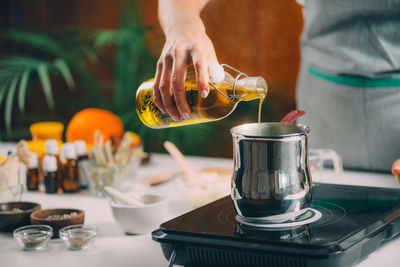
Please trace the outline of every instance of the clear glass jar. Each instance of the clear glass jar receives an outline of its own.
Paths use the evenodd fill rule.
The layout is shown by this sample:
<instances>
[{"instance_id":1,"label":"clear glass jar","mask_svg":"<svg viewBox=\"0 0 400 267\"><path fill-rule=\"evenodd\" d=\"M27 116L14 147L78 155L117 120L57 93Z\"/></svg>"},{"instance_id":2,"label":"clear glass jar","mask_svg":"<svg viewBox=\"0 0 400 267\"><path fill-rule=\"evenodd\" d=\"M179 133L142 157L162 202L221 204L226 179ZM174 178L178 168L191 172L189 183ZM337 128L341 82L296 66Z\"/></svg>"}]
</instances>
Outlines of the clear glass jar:
<instances>
[{"instance_id":1,"label":"clear glass jar","mask_svg":"<svg viewBox=\"0 0 400 267\"><path fill-rule=\"evenodd\" d=\"M92 195L100 197L104 197L104 187L109 186L115 188L119 190L123 190L127 188L129 183L129 180L133 180L135 176L137 168L140 162L137 158L127 163L123 164L114 165L106 166L97 165L90 161L85 167L85 171L88 178L89 184L89 191Z\"/></svg>"}]
</instances>

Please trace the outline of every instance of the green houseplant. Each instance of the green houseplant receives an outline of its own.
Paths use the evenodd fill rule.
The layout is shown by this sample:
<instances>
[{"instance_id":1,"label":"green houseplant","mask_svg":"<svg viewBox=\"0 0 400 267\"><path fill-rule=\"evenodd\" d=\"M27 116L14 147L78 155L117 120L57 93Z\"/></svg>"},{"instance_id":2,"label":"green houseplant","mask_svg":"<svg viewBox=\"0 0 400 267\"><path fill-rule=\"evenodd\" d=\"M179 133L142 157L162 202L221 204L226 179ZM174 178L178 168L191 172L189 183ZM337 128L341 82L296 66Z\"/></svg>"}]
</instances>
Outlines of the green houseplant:
<instances>
[{"instance_id":1,"label":"green houseplant","mask_svg":"<svg viewBox=\"0 0 400 267\"><path fill-rule=\"evenodd\" d=\"M86 58L90 58L96 56L94 49L86 42L84 37L71 30L67 30L61 33L43 33L22 31L13 29L5 32L3 38L7 40L12 40L29 47L29 52L24 51L14 55L0 58L0 110L4 109L4 122L7 135L10 139L12 132L12 121L13 105L18 104L20 112L25 113L25 99L29 90L38 90L41 86L49 109L54 112L56 107L53 95L51 77L55 75L61 75L67 86L70 90L74 89L76 84L75 79L77 78L79 82L89 88L89 95L99 106L103 105L98 84L89 69ZM35 79L39 81L40 86L34 86Z\"/></svg>"}]
</instances>

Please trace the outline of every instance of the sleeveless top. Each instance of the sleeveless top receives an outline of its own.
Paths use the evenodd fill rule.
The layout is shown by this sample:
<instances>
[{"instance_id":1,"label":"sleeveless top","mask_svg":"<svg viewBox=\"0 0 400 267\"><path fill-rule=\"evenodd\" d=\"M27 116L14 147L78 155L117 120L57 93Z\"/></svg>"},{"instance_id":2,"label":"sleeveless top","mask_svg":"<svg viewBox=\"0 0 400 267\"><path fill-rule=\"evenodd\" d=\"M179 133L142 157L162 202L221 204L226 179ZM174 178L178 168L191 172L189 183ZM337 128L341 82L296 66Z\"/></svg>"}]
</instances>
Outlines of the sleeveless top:
<instances>
[{"instance_id":1,"label":"sleeveless top","mask_svg":"<svg viewBox=\"0 0 400 267\"><path fill-rule=\"evenodd\" d=\"M327 74L340 76L345 75L369 78L400 78L400 0L306 0L304 6L304 13L305 23L301 39L302 61L309 66Z\"/></svg>"}]
</instances>

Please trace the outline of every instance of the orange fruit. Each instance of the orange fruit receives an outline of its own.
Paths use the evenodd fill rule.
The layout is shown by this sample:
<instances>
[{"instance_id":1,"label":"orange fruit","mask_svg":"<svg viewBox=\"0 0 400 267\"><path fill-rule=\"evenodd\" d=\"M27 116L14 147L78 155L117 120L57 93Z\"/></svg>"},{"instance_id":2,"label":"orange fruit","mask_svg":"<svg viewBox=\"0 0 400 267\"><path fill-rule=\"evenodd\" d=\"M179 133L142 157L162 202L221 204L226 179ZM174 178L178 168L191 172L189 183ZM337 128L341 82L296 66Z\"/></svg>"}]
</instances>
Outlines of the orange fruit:
<instances>
[{"instance_id":1,"label":"orange fruit","mask_svg":"<svg viewBox=\"0 0 400 267\"><path fill-rule=\"evenodd\" d=\"M124 129L122 121L118 116L111 112L106 110L94 108L87 108L75 114L72 118L67 127L66 132L66 138L67 142L72 142L77 140L81 140L85 141L89 145L93 144L94 140L94 133L98 130L104 137L105 142L109 140L111 136L122 136L124 132Z\"/></svg>"},{"instance_id":2,"label":"orange fruit","mask_svg":"<svg viewBox=\"0 0 400 267\"><path fill-rule=\"evenodd\" d=\"M127 132L129 137L130 137L132 141L132 145L134 146L138 146L143 145L143 142L139 135L133 132L129 131Z\"/></svg>"}]
</instances>

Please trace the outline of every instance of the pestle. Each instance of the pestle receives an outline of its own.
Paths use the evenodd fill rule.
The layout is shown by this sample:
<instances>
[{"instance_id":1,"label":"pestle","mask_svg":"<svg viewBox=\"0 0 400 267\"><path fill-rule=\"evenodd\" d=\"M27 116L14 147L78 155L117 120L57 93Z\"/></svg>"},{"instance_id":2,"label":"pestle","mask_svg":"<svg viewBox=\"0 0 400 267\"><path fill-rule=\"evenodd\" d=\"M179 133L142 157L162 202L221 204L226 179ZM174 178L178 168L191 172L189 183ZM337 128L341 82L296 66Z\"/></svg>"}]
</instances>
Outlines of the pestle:
<instances>
[{"instance_id":1,"label":"pestle","mask_svg":"<svg viewBox=\"0 0 400 267\"><path fill-rule=\"evenodd\" d=\"M107 185L104 189L104 193L118 203L122 204L123 205L136 206L136 207L145 205L145 204L138 199L132 198L132 197L113 188L108 186Z\"/></svg>"}]
</instances>

